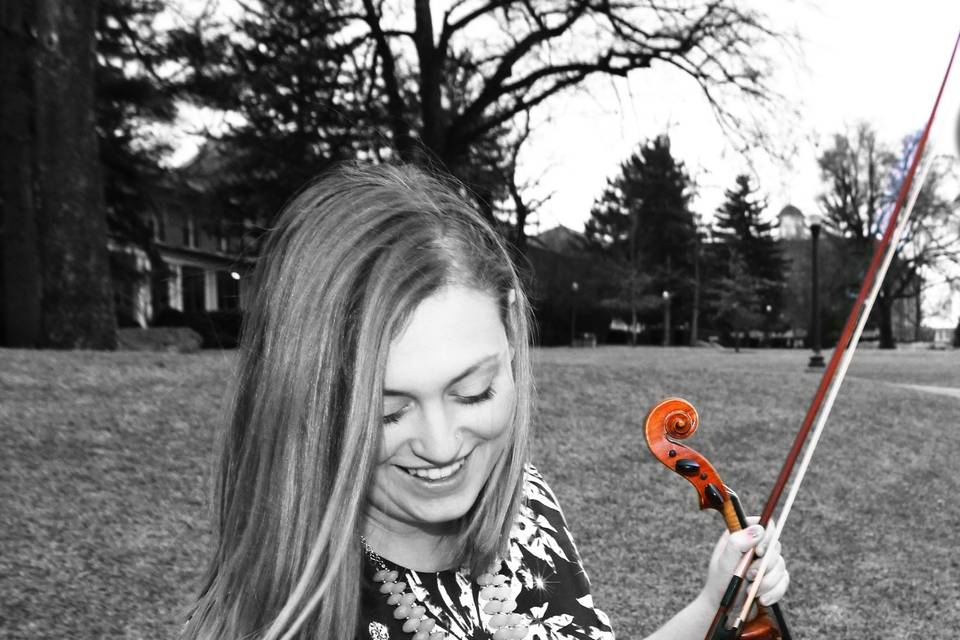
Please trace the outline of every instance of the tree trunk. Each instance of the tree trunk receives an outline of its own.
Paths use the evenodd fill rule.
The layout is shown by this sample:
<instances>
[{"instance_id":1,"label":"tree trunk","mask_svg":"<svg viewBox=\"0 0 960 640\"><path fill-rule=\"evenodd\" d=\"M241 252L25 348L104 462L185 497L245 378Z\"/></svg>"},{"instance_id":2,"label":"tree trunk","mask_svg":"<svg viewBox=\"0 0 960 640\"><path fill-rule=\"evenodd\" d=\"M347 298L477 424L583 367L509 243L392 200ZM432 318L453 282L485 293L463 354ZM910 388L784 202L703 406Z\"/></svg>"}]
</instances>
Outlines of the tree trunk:
<instances>
[{"instance_id":1,"label":"tree trunk","mask_svg":"<svg viewBox=\"0 0 960 640\"><path fill-rule=\"evenodd\" d=\"M498 227L494 212L492 198L492 193L487 189L479 186L474 189L477 207L484 219L491 224L494 228ZM473 186L468 184L468 187Z\"/></svg>"},{"instance_id":2,"label":"tree trunk","mask_svg":"<svg viewBox=\"0 0 960 640\"><path fill-rule=\"evenodd\" d=\"M0 291L0 308L2 312L0 344L16 347L34 347L40 343L41 310L39 292L41 286L37 231L33 193L32 131L31 102L33 91L33 78L30 52L35 40L27 32L26 25L35 23L35 7L29 3L15 0L0 5L0 83L0 95L0 253L2 257Z\"/></svg>"},{"instance_id":3,"label":"tree trunk","mask_svg":"<svg viewBox=\"0 0 960 640\"><path fill-rule=\"evenodd\" d=\"M922 292L920 285L917 283L916 292L914 298L915 312L914 321L915 319L914 330L914 342L920 342L922 338L922 300L921 296Z\"/></svg>"},{"instance_id":4,"label":"tree trunk","mask_svg":"<svg viewBox=\"0 0 960 640\"><path fill-rule=\"evenodd\" d=\"M27 328L23 322L8 323L6 340L12 345L63 348L115 348L116 330L107 248L106 223L94 121L94 94L96 4L78 0L9 0L4 9L22 18L13 33L3 32L3 58L18 39L22 48L10 65L19 76L15 91L3 91L4 114L10 109L29 126L19 130L16 147L0 149L6 169L11 151L25 165L12 174L3 171L4 196L17 188L8 181L28 179L20 188L31 193L19 194L10 207L4 204L4 252L5 304L8 318L20 308L40 319ZM18 255L27 257L25 264L9 265ZM9 126L4 128L4 143L10 135Z\"/></svg>"},{"instance_id":5,"label":"tree trunk","mask_svg":"<svg viewBox=\"0 0 960 640\"><path fill-rule=\"evenodd\" d=\"M415 25L414 40L417 50L420 74L419 83L419 92L422 121L421 136L424 146L438 157L444 157L445 153L443 147L445 143L441 90L443 67L443 61L438 57L444 52L438 52L434 43L434 32L431 7L429 0L416 0L414 4L415 8Z\"/></svg>"},{"instance_id":6,"label":"tree trunk","mask_svg":"<svg viewBox=\"0 0 960 640\"><path fill-rule=\"evenodd\" d=\"M700 297L700 248L699 235L695 239L694 264L693 298L692 302L691 323L690 346L695 347L698 343L698 328Z\"/></svg>"},{"instance_id":7,"label":"tree trunk","mask_svg":"<svg viewBox=\"0 0 960 640\"><path fill-rule=\"evenodd\" d=\"M877 298L876 303L877 320L880 333L878 345L880 349L895 349L896 345L893 333L892 314L892 301L885 291L881 291Z\"/></svg>"}]
</instances>

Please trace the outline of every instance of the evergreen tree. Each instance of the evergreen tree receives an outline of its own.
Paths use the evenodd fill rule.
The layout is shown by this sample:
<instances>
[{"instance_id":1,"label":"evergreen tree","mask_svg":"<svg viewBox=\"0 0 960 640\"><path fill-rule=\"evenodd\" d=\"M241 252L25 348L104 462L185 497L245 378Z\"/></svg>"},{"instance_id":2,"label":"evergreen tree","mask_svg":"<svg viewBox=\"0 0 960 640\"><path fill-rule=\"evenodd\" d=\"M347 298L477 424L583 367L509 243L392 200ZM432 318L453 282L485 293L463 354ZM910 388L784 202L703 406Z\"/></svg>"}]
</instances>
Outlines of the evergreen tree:
<instances>
[{"instance_id":1,"label":"evergreen tree","mask_svg":"<svg viewBox=\"0 0 960 640\"><path fill-rule=\"evenodd\" d=\"M716 320L723 325L733 336L735 351L739 352L742 337L748 330L760 328L764 320L762 299L760 293L769 283L758 277L748 269L745 258L735 248L728 253L726 271L725 275L716 281Z\"/></svg>"},{"instance_id":2,"label":"evergreen tree","mask_svg":"<svg viewBox=\"0 0 960 640\"><path fill-rule=\"evenodd\" d=\"M749 175L740 174L736 179L736 187L725 191L726 199L716 213L714 235L726 249L724 257L727 265L742 261L743 272L755 278L761 284L757 292L762 308L769 306L774 316L779 312L784 280L784 260L782 250L774 233L777 226L775 219L765 219L763 214L767 203L757 196L757 189L752 186ZM728 268L723 274L729 278L733 275ZM730 257L736 254L736 261Z\"/></svg>"},{"instance_id":3,"label":"evergreen tree","mask_svg":"<svg viewBox=\"0 0 960 640\"><path fill-rule=\"evenodd\" d=\"M683 164L671 155L669 137L662 135L646 143L621 166L620 175L609 181L602 195L595 203L585 227L585 236L603 253L619 261L624 261L656 276L655 285L665 289L673 289L686 277L692 274L692 248L696 235L694 216L689 207L692 190L692 184Z\"/></svg>"},{"instance_id":4,"label":"evergreen tree","mask_svg":"<svg viewBox=\"0 0 960 640\"><path fill-rule=\"evenodd\" d=\"M637 156L633 155L627 162L621 164L621 173L615 178L608 178L606 187L591 209L590 218L585 222L584 234L593 247L610 259L627 264L634 264L636 260L636 225L638 217L636 213L637 203L628 193L638 177L634 169Z\"/></svg>"},{"instance_id":5,"label":"evergreen tree","mask_svg":"<svg viewBox=\"0 0 960 640\"><path fill-rule=\"evenodd\" d=\"M595 203L585 227L585 235L601 256L609 260L610 285L605 297L608 306L628 311L633 321L639 313L647 312L653 322L657 322L659 310L663 304L662 291L670 292L672 308L677 317L686 317L688 290L692 291L694 283L696 224L689 206L693 186L682 164L671 155L669 137L663 135L649 141L621 165L619 175L609 180L604 191Z\"/></svg>"},{"instance_id":6,"label":"evergreen tree","mask_svg":"<svg viewBox=\"0 0 960 640\"><path fill-rule=\"evenodd\" d=\"M665 289L675 288L681 279L689 276L692 271L692 257L691 250L697 231L693 214L688 205L693 192L691 181L682 162L677 161L671 154L669 138L664 135L656 138L641 150L640 182L637 194L639 202L637 233L637 249L648 269L662 273L662 284Z\"/></svg>"},{"instance_id":7,"label":"evergreen tree","mask_svg":"<svg viewBox=\"0 0 960 640\"><path fill-rule=\"evenodd\" d=\"M169 151L169 146L146 131L150 125L172 122L176 115L174 86L158 76L157 68L170 60L172 53L165 45L167 40L153 28L154 21L164 5L159 0L101 0L97 28L97 65L95 83L97 130L105 184L105 197L111 224L122 226L130 222L118 220L127 212L143 213L147 208L145 184L154 183L161 172L159 168L161 156Z\"/></svg>"},{"instance_id":8,"label":"evergreen tree","mask_svg":"<svg viewBox=\"0 0 960 640\"><path fill-rule=\"evenodd\" d=\"M381 136L383 121L376 119L380 109L368 79L361 75L353 60L358 42L339 39L344 21L335 17L340 3L292 2L288 0L266 0L248 7L232 27L213 36L211 26L197 31L203 34L203 43L184 43L191 53L197 77L195 89L202 100L234 115L230 130L213 144L214 161L223 167L219 179L226 214L239 222L245 219L261 222L268 220L297 189L335 160L379 156L391 141Z\"/></svg>"}]
</instances>

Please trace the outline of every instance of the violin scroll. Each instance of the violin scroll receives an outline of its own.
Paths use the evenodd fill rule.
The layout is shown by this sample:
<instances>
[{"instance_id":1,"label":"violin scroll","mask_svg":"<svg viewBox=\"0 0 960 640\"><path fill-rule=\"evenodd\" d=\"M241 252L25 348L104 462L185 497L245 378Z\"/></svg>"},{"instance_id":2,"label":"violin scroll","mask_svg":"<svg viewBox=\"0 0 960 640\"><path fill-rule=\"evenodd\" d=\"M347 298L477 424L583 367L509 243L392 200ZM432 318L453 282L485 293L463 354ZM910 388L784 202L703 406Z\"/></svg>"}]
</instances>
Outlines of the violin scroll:
<instances>
[{"instance_id":1,"label":"violin scroll","mask_svg":"<svg viewBox=\"0 0 960 640\"><path fill-rule=\"evenodd\" d=\"M701 509L714 509L723 514L725 518L734 518L727 490L713 466L700 453L680 442L693 435L699 425L699 416L692 404L680 398L667 398L651 409L646 418L645 430L648 446L656 458L666 466L685 478L697 489Z\"/></svg>"},{"instance_id":2,"label":"violin scroll","mask_svg":"<svg viewBox=\"0 0 960 640\"><path fill-rule=\"evenodd\" d=\"M668 408L669 412L663 419L664 425L664 429L668 437L675 439L684 439L693 435L699 425L699 417L694 407L687 402L679 399L674 399Z\"/></svg>"}]
</instances>

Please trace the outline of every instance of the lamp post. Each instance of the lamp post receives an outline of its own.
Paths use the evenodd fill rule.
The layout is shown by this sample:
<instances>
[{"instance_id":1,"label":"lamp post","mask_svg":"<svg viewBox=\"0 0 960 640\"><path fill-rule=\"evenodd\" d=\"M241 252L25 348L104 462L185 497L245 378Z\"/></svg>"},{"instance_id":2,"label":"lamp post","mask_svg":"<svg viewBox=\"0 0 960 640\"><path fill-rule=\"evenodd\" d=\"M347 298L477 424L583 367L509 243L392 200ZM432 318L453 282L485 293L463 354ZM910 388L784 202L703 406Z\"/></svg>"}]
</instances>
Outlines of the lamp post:
<instances>
[{"instance_id":1,"label":"lamp post","mask_svg":"<svg viewBox=\"0 0 960 640\"><path fill-rule=\"evenodd\" d=\"M765 315L764 322L765 320L764 329L764 347L771 347L771 341L770 337L772 321L772 314L773 308L771 304L765 304Z\"/></svg>"},{"instance_id":2,"label":"lamp post","mask_svg":"<svg viewBox=\"0 0 960 640\"><path fill-rule=\"evenodd\" d=\"M818 240L821 229L820 217L815 217L810 224L811 236L811 250L812 304L810 330L812 354L808 363L808 368L822 368L825 364L821 351L820 319L818 273Z\"/></svg>"},{"instance_id":3,"label":"lamp post","mask_svg":"<svg viewBox=\"0 0 960 640\"><path fill-rule=\"evenodd\" d=\"M570 343L571 347L575 347L576 327L576 309L577 293L579 289L579 285L577 281L573 281L571 284L572 299L571 308L571 332Z\"/></svg>"},{"instance_id":4,"label":"lamp post","mask_svg":"<svg viewBox=\"0 0 960 640\"><path fill-rule=\"evenodd\" d=\"M662 291L662 296L664 303L664 323L663 342L663 346L670 346L670 329L671 319L670 315L671 299L671 293L667 290Z\"/></svg>"}]
</instances>

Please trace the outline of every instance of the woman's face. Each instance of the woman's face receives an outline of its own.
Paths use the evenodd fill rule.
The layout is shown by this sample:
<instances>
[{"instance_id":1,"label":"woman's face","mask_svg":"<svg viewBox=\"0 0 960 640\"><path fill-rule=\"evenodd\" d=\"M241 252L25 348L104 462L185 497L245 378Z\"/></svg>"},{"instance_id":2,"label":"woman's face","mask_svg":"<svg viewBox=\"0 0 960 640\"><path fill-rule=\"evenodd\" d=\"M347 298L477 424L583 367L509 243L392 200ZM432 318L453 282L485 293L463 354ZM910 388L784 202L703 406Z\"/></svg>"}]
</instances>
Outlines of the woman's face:
<instances>
[{"instance_id":1,"label":"woman's face","mask_svg":"<svg viewBox=\"0 0 960 640\"><path fill-rule=\"evenodd\" d=\"M511 351L496 301L487 294L462 286L449 286L423 301L413 313L404 331L390 344L384 382L382 442L370 497L371 516L398 531L410 526L434 528L462 517L472 507L508 440L516 396L511 366Z\"/></svg>"}]
</instances>

